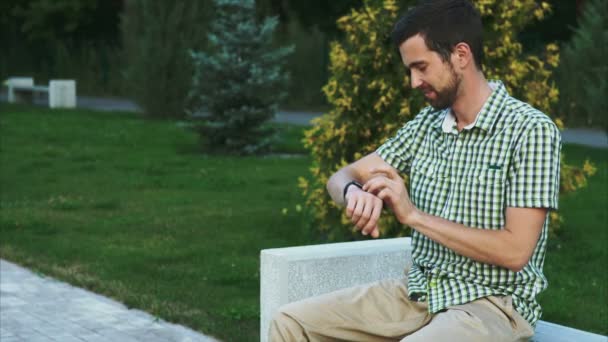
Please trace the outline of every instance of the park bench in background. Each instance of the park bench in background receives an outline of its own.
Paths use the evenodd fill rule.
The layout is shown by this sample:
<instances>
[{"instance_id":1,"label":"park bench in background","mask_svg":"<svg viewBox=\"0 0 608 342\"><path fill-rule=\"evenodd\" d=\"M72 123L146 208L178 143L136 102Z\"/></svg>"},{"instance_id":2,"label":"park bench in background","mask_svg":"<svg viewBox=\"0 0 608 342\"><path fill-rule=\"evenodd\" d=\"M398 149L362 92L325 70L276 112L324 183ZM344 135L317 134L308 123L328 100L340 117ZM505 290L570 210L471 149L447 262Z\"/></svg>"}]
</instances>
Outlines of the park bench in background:
<instances>
[{"instance_id":1,"label":"park bench in background","mask_svg":"<svg viewBox=\"0 0 608 342\"><path fill-rule=\"evenodd\" d=\"M48 86L38 86L34 85L33 78L27 77L13 77L6 80L5 84L8 90L8 103L29 103L33 102L37 94L41 94L48 95L48 104L50 108L76 108L76 80L50 80Z\"/></svg>"},{"instance_id":2,"label":"park bench in background","mask_svg":"<svg viewBox=\"0 0 608 342\"><path fill-rule=\"evenodd\" d=\"M387 239L272 249L261 250L260 295L261 316L260 321L260 333L261 341L266 342L269 323L273 315L280 306L297 300L343 288L389 278L402 278L403 270L411 264L411 238ZM536 329L536 333L532 340L538 342L607 342L607 337L539 320Z\"/></svg>"}]
</instances>

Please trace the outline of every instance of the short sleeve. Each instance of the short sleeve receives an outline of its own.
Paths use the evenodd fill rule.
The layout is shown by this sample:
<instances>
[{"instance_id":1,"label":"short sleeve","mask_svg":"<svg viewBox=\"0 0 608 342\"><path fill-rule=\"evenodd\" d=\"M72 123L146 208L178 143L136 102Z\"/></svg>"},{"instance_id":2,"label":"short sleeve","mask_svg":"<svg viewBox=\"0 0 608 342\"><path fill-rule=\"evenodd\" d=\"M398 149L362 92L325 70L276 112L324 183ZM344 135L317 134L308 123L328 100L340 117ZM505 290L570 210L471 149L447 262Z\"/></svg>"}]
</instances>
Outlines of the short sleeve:
<instances>
[{"instance_id":1,"label":"short sleeve","mask_svg":"<svg viewBox=\"0 0 608 342\"><path fill-rule=\"evenodd\" d=\"M396 135L390 138L377 149L376 152L382 159L396 169L405 173L409 173L412 161L420 144L422 143L424 130L423 124L425 117L425 113L421 112L412 120L408 122L398 131Z\"/></svg>"},{"instance_id":2,"label":"short sleeve","mask_svg":"<svg viewBox=\"0 0 608 342\"><path fill-rule=\"evenodd\" d=\"M556 126L551 122L542 122L529 130L515 151L507 178L508 182L506 192L506 206L513 207L545 208L558 209L558 203L560 180L560 167L561 135Z\"/></svg>"}]
</instances>

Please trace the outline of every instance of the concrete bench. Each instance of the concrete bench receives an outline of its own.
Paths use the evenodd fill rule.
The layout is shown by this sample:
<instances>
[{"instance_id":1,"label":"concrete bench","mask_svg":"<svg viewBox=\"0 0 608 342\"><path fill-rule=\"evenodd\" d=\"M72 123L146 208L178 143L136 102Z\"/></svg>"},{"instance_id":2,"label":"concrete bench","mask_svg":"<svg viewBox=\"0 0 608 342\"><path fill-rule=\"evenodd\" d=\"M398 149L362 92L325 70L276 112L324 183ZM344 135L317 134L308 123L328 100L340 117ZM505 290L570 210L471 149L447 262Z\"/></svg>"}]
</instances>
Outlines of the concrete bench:
<instances>
[{"instance_id":1,"label":"concrete bench","mask_svg":"<svg viewBox=\"0 0 608 342\"><path fill-rule=\"evenodd\" d=\"M272 249L261 250L260 295L261 316L260 321L260 333L261 341L266 342L269 324L273 315L280 306L297 300L343 288L390 278L402 278L403 270L411 265L411 238L387 239ZM578 342L608 342L607 337L539 320L536 329L536 333L532 340L538 342L544 341L557 342L573 341Z\"/></svg>"},{"instance_id":2,"label":"concrete bench","mask_svg":"<svg viewBox=\"0 0 608 342\"><path fill-rule=\"evenodd\" d=\"M76 80L50 80L48 86L38 86L34 85L33 78L27 77L12 77L5 81L8 91L8 103L31 103L37 94L48 94L48 103L50 108L76 108Z\"/></svg>"}]
</instances>

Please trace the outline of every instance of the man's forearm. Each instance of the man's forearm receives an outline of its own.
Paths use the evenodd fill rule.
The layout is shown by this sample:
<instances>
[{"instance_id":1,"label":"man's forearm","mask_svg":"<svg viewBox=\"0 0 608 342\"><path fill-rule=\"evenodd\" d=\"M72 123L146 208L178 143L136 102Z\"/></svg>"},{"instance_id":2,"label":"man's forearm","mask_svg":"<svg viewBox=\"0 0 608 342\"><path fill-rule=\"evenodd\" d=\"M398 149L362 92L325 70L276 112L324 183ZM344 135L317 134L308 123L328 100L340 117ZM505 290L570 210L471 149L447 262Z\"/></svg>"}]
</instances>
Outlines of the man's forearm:
<instances>
[{"instance_id":1,"label":"man's forearm","mask_svg":"<svg viewBox=\"0 0 608 342\"><path fill-rule=\"evenodd\" d=\"M424 235L459 254L480 262L501 266L516 272L523 268L530 258L533 247L538 238L546 212L530 213L526 212L524 216L529 217L528 222L514 222L513 216L522 216L512 212L510 224L517 229L523 230L515 235L510 226L497 230L488 230L469 227L418 211L406 223ZM531 235L526 239L517 238L522 234ZM522 240L531 242L526 245ZM522 229L523 225L530 227ZM530 221L535 221L532 225Z\"/></svg>"}]
</instances>

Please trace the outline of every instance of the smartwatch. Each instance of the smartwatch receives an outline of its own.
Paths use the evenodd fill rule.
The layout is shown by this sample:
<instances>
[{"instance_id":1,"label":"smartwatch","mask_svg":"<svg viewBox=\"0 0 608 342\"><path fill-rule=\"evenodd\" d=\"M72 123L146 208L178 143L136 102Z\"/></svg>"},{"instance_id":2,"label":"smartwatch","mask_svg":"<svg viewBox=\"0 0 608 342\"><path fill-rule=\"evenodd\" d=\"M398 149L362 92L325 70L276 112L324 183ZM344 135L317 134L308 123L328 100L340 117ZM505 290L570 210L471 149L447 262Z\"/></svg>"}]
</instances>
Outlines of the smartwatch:
<instances>
[{"instance_id":1,"label":"smartwatch","mask_svg":"<svg viewBox=\"0 0 608 342\"><path fill-rule=\"evenodd\" d=\"M347 193L348 189L352 184L360 189L362 189L363 186L358 182L356 181L352 181L348 183L344 186L343 192L343 196L344 200Z\"/></svg>"}]
</instances>

